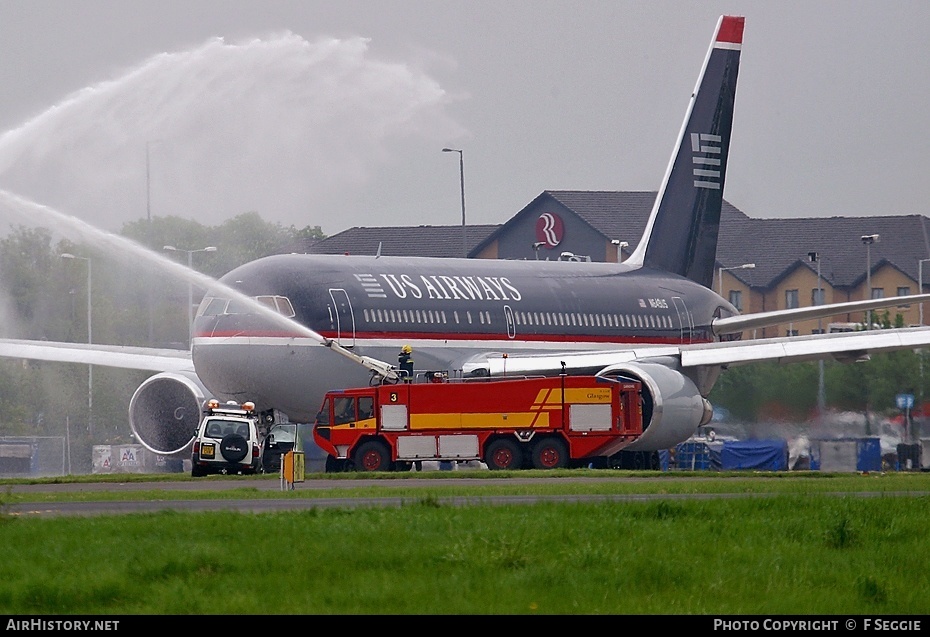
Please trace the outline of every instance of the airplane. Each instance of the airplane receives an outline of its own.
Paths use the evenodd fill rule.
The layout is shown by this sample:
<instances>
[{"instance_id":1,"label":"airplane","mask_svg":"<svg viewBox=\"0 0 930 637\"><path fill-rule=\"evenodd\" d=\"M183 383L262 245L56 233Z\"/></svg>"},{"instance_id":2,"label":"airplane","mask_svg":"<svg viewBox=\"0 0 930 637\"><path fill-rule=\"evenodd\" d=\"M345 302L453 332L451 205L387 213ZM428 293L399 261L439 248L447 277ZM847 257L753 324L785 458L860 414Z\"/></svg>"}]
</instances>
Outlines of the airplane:
<instances>
[{"instance_id":1,"label":"airplane","mask_svg":"<svg viewBox=\"0 0 930 637\"><path fill-rule=\"evenodd\" d=\"M254 402L267 421L312 422L327 390L399 380L393 361L404 345L412 345L416 368L481 379L534 374L593 374L637 379L643 386L644 433L621 453L667 450L690 437L713 416L708 394L726 367L762 361L860 360L875 352L917 348L930 344L930 328L908 328L793 337L742 340L743 331L789 322L919 302L930 294L867 300L743 315L711 288L734 110L744 16L719 17L641 241L623 263L297 254L273 255L234 268L206 293L193 320L190 353L0 339L0 355L86 363L159 371L136 389L129 406L130 426L137 440L153 452L172 456L187 453L206 398Z\"/></svg>"}]
</instances>

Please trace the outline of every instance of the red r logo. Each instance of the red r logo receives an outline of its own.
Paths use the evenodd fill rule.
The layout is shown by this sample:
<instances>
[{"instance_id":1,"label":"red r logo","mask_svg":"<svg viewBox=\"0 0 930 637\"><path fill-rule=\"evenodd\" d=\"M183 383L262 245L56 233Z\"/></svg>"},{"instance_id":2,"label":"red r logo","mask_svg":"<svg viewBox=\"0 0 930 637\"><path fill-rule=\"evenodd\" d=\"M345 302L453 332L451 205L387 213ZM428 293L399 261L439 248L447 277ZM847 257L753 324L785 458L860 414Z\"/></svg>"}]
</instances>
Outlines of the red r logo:
<instances>
[{"instance_id":1,"label":"red r logo","mask_svg":"<svg viewBox=\"0 0 930 637\"><path fill-rule=\"evenodd\" d=\"M552 248L556 246L562 241L564 234L564 226L560 217L554 213L546 212L539 216L536 223L535 230L537 241L542 242L548 247Z\"/></svg>"}]
</instances>

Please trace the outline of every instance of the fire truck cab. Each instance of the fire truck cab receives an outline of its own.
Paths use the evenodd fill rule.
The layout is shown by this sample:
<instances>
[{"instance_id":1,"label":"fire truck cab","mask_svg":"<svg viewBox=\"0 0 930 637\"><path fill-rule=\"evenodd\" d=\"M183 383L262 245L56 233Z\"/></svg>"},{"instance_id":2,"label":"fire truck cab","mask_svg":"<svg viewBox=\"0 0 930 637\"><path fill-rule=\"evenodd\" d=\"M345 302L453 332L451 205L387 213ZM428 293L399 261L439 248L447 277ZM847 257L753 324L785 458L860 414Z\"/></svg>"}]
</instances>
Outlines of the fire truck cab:
<instances>
[{"instance_id":1,"label":"fire truck cab","mask_svg":"<svg viewBox=\"0 0 930 637\"><path fill-rule=\"evenodd\" d=\"M550 469L582 465L614 455L642 435L641 384L635 380L589 376L565 376L496 380L468 379L450 380L438 373L423 383L407 383L332 391L327 394L313 427L314 442L327 453L326 471L387 471L411 469L412 463L430 460L461 462L480 459L492 470L529 468Z\"/></svg>"}]
</instances>

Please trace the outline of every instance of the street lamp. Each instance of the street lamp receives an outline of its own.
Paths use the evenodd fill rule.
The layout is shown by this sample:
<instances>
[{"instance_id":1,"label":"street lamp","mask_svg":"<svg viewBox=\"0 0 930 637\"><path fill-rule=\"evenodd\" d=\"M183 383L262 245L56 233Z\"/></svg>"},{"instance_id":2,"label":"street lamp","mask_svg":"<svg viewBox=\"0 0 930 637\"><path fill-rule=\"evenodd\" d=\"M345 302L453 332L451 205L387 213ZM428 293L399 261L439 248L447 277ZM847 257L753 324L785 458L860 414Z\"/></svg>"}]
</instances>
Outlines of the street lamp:
<instances>
[{"instance_id":1,"label":"street lamp","mask_svg":"<svg viewBox=\"0 0 930 637\"><path fill-rule=\"evenodd\" d=\"M822 358L818 360L818 414L821 418L825 410L825 395L824 372L824 361ZM815 251L808 253L809 261L817 263L817 294L814 300L814 305L820 305L824 304L823 292L821 282L821 259L819 253ZM818 317L818 333L823 334L822 323L822 318Z\"/></svg>"},{"instance_id":2,"label":"street lamp","mask_svg":"<svg viewBox=\"0 0 930 637\"><path fill-rule=\"evenodd\" d=\"M920 389L919 394L920 404L923 405L924 386L923 379L923 361L924 351L922 348L917 350L919 363L919 367ZM923 294L923 287L922 266L924 262L930 261L930 257L926 259L920 259L918 262L918 294ZM919 305L919 322L920 326L924 326L923 313L923 304L922 301Z\"/></svg>"},{"instance_id":3,"label":"street lamp","mask_svg":"<svg viewBox=\"0 0 930 637\"><path fill-rule=\"evenodd\" d=\"M738 266L724 267L718 268L718 295L722 297L723 290L722 273L725 271L743 269L753 269L756 267L754 263L746 263Z\"/></svg>"},{"instance_id":4,"label":"street lamp","mask_svg":"<svg viewBox=\"0 0 930 637\"><path fill-rule=\"evenodd\" d=\"M872 299L871 276L871 263L870 250L872 244L879 241L880 235L878 234L871 234L869 235L862 235L861 240L867 249L867 268L866 272L867 278L867 299ZM872 330L872 312L870 308L867 312L867 323L866 330Z\"/></svg>"},{"instance_id":5,"label":"street lamp","mask_svg":"<svg viewBox=\"0 0 930 637\"><path fill-rule=\"evenodd\" d=\"M87 265L87 321L88 345L92 344L92 274L91 259L88 257L82 257L67 253L63 253L59 256L64 259L81 260L86 261ZM87 399L88 413L88 434L93 437L93 380L92 365L88 365L88 395Z\"/></svg>"},{"instance_id":6,"label":"street lamp","mask_svg":"<svg viewBox=\"0 0 930 637\"><path fill-rule=\"evenodd\" d=\"M621 263L622 259L622 249L629 246L629 243L625 241L621 241L618 239L612 239L611 243L616 246L617 258L617 263Z\"/></svg>"},{"instance_id":7,"label":"street lamp","mask_svg":"<svg viewBox=\"0 0 930 637\"><path fill-rule=\"evenodd\" d=\"M182 252L187 253L188 259L188 269L192 271L192 257L193 253L208 252L214 252L218 249L214 246L209 246L201 249L191 250L187 250L179 249L173 246L167 245L162 248L167 251ZM188 335L190 340L192 333L193 309L193 296L192 283L189 279L188 286L188 313L189 317L188 324L189 328Z\"/></svg>"},{"instance_id":8,"label":"street lamp","mask_svg":"<svg viewBox=\"0 0 930 637\"><path fill-rule=\"evenodd\" d=\"M535 260L538 260L538 251L542 246L546 245L546 242L540 241L532 243L532 246L534 250L535 254Z\"/></svg>"},{"instance_id":9,"label":"street lamp","mask_svg":"<svg viewBox=\"0 0 930 637\"><path fill-rule=\"evenodd\" d=\"M813 305L820 305L824 304L823 292L821 282L822 281L821 274L821 259L818 252L809 252L808 257L809 261L817 264L817 293ZM818 329L822 329L821 319L818 319Z\"/></svg>"},{"instance_id":10,"label":"street lamp","mask_svg":"<svg viewBox=\"0 0 930 637\"><path fill-rule=\"evenodd\" d=\"M151 142L146 140L145 147L145 164L146 186L146 205L147 221L150 229L151 225L151 212L150 181L150 148Z\"/></svg>"},{"instance_id":11,"label":"street lamp","mask_svg":"<svg viewBox=\"0 0 930 637\"><path fill-rule=\"evenodd\" d=\"M922 263L930 261L930 257L926 259L921 259L918 261L919 267L918 294L923 294L923 286L922 267ZM924 325L923 314L923 304L922 301L919 305L919 323L922 327Z\"/></svg>"},{"instance_id":12,"label":"street lamp","mask_svg":"<svg viewBox=\"0 0 930 637\"><path fill-rule=\"evenodd\" d=\"M464 173L463 150L450 148L443 148L441 152L455 152L459 154L460 162L460 179L461 199L462 221L462 254L463 258L467 257L466 223L465 206Z\"/></svg>"},{"instance_id":13,"label":"street lamp","mask_svg":"<svg viewBox=\"0 0 930 637\"><path fill-rule=\"evenodd\" d=\"M152 144L161 140L147 140L145 143L145 163L146 197L147 239L150 246L153 241L153 231L151 213L150 170L150 149ZM147 287L148 297L148 343L150 347L153 343L154 339L154 309L153 290L154 286L150 283Z\"/></svg>"}]
</instances>

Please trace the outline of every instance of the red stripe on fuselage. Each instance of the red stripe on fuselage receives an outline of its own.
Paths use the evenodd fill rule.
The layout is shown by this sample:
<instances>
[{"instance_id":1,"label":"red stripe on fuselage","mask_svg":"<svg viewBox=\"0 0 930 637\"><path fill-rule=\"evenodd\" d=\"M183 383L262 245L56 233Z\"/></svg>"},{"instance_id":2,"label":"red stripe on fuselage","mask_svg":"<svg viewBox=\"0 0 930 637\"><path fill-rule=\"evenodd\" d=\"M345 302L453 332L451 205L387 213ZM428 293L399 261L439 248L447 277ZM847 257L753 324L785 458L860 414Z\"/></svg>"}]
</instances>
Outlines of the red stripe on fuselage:
<instances>
[{"instance_id":1,"label":"red stripe on fuselage","mask_svg":"<svg viewBox=\"0 0 930 637\"><path fill-rule=\"evenodd\" d=\"M588 342L624 344L649 344L676 345L701 342L713 342L709 339L701 340L694 338L689 340L673 337L625 335L620 336L572 334L526 334L512 339L505 334L471 333L391 332L364 333L356 332L354 338L343 334L342 338L351 338L362 341L371 340L397 339L401 340L470 341L549 342L567 343ZM276 331L239 331L221 332L216 331L205 334L194 334L198 339L252 338L280 338L284 339L307 338L306 335ZM325 338L336 340L338 335L333 332L319 332Z\"/></svg>"}]
</instances>

